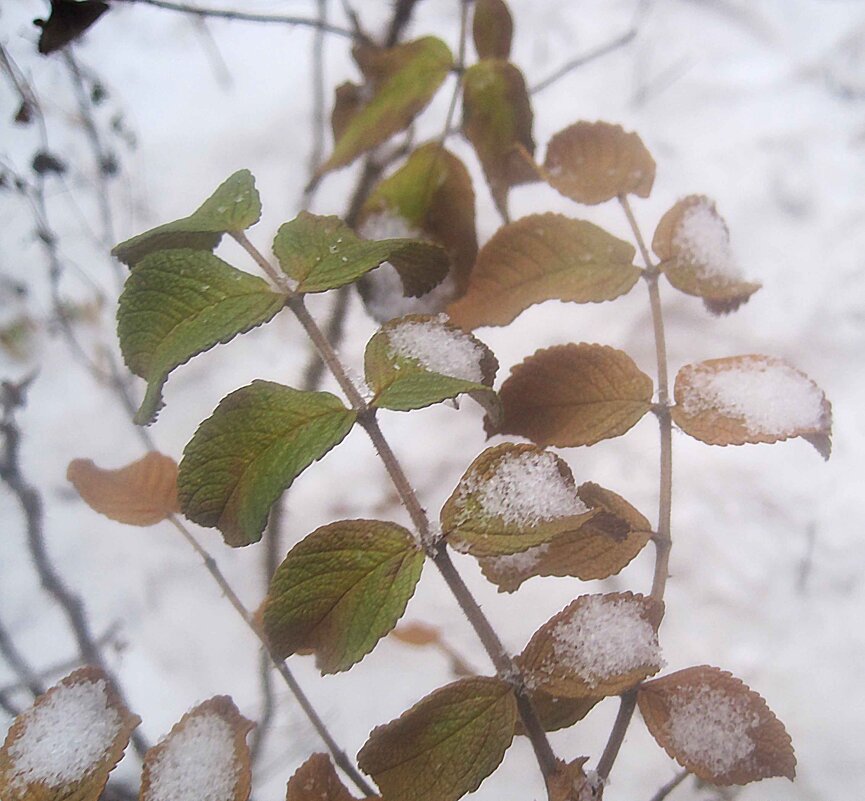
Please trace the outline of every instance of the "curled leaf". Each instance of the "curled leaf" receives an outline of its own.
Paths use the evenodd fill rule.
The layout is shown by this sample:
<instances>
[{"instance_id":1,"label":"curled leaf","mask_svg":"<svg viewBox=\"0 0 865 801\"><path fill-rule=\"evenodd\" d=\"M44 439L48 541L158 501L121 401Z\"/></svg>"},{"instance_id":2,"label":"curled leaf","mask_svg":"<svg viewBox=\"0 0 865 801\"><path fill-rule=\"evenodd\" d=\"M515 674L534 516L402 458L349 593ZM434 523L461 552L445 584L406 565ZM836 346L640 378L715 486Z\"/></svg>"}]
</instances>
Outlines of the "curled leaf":
<instances>
[{"instance_id":1,"label":"curled leaf","mask_svg":"<svg viewBox=\"0 0 865 801\"><path fill-rule=\"evenodd\" d=\"M513 31L513 19L506 3L502 0L476 0L474 10L472 32L476 50L480 59L500 59L507 60L510 54Z\"/></svg>"},{"instance_id":2,"label":"curled leaf","mask_svg":"<svg viewBox=\"0 0 865 801\"><path fill-rule=\"evenodd\" d=\"M288 781L286 795L286 801L356 801L340 779L327 754L318 753L313 755L299 767Z\"/></svg>"},{"instance_id":3,"label":"curled leaf","mask_svg":"<svg viewBox=\"0 0 865 801\"><path fill-rule=\"evenodd\" d=\"M156 524L179 510L177 495L177 464L173 459L158 452L149 452L142 458L122 468L116 469L101 469L88 459L74 459L67 467L67 477L83 500L94 510L116 521L130 525L147 526Z\"/></svg>"},{"instance_id":4,"label":"curled leaf","mask_svg":"<svg viewBox=\"0 0 865 801\"><path fill-rule=\"evenodd\" d=\"M792 780L795 775L796 760L789 735L761 696L727 672L708 665L685 669L642 684L638 693L639 708L650 733L672 758L700 778L715 785L743 784L772 776L784 776Z\"/></svg>"}]
</instances>

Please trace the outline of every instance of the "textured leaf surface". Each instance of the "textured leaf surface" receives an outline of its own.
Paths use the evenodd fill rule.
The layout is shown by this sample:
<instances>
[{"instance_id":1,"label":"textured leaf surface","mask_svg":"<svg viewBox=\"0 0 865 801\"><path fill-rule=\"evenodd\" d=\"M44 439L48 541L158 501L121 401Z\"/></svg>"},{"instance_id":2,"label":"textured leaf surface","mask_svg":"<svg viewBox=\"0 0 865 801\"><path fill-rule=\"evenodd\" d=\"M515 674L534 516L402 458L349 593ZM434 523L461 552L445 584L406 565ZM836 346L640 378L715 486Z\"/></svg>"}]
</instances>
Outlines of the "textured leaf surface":
<instances>
[{"instance_id":1,"label":"textured leaf surface","mask_svg":"<svg viewBox=\"0 0 865 801\"><path fill-rule=\"evenodd\" d=\"M284 272L297 283L296 290L300 292L322 292L348 284L386 261L393 263L400 275L406 295L416 296L428 292L447 275L449 260L443 248L431 243L400 239L369 241L360 239L336 216L318 216L303 211L298 217L280 227L274 241L273 249Z\"/></svg>"},{"instance_id":2,"label":"textured leaf surface","mask_svg":"<svg viewBox=\"0 0 865 801\"><path fill-rule=\"evenodd\" d=\"M356 801L340 779L327 754L319 753L313 755L302 764L287 782L286 801Z\"/></svg>"},{"instance_id":3,"label":"textured leaf surface","mask_svg":"<svg viewBox=\"0 0 865 801\"><path fill-rule=\"evenodd\" d=\"M563 195L583 204L599 204L621 195L634 194L644 198L650 195L655 176L655 162L637 134L625 132L621 126L602 122L592 123L581 121L555 134L549 142L544 165L548 182Z\"/></svg>"},{"instance_id":4,"label":"textured leaf surface","mask_svg":"<svg viewBox=\"0 0 865 801\"><path fill-rule=\"evenodd\" d=\"M178 489L181 507L186 517L203 526L219 528L228 544L236 548L260 540L270 507L299 474L341 441L352 427L356 417L337 397L325 392L304 392L267 381L255 381L223 398L210 417L202 423L185 449L179 472Z\"/></svg>"},{"instance_id":5,"label":"textured leaf surface","mask_svg":"<svg viewBox=\"0 0 865 801\"><path fill-rule=\"evenodd\" d=\"M130 525L151 526L179 511L177 496L177 464L173 459L158 452L150 452L142 458L122 468L116 469L101 469L88 459L74 459L67 467L67 477L83 500L94 510L116 521Z\"/></svg>"},{"instance_id":6,"label":"textured leaf surface","mask_svg":"<svg viewBox=\"0 0 865 801\"><path fill-rule=\"evenodd\" d=\"M632 245L616 238L589 222L571 219L557 214L529 215L499 229L480 251L465 296L450 307L449 312L455 323L468 330L484 325L507 325L531 305L553 299L583 303L610 300L628 292L639 278L640 270L632 264L635 252Z\"/></svg>"},{"instance_id":7,"label":"textured leaf surface","mask_svg":"<svg viewBox=\"0 0 865 801\"><path fill-rule=\"evenodd\" d=\"M514 555L482 558L479 562L484 576L497 585L500 592L513 592L526 580L535 576L573 576L585 581L606 578L619 572L630 563L648 542L652 535L650 522L626 501L615 493L588 481L577 489L579 497L595 514L577 529L557 535L550 540Z\"/></svg>"},{"instance_id":8,"label":"textured leaf surface","mask_svg":"<svg viewBox=\"0 0 865 801\"><path fill-rule=\"evenodd\" d=\"M358 755L358 765L374 778L385 798L418 801L453 801L476 789L486 777L497 768L512 740L517 714L516 699L507 683L496 678L474 677L457 681L433 692L395 720L374 730Z\"/></svg>"},{"instance_id":9,"label":"textured leaf surface","mask_svg":"<svg viewBox=\"0 0 865 801\"><path fill-rule=\"evenodd\" d=\"M491 388L499 365L491 351L475 337L448 323L446 316L408 315L385 324L368 342L365 354L366 381L375 394L371 404L377 407L403 411L425 407L465 393L493 393Z\"/></svg>"},{"instance_id":10,"label":"textured leaf surface","mask_svg":"<svg viewBox=\"0 0 865 801\"><path fill-rule=\"evenodd\" d=\"M75 671L35 700L34 705L16 718L10 727L0 754L0 797L5 801L97 801L101 795L110 772L121 758L130 738L141 719L127 710L102 671L93 667L85 667Z\"/></svg>"},{"instance_id":11,"label":"textured leaf surface","mask_svg":"<svg viewBox=\"0 0 865 801\"><path fill-rule=\"evenodd\" d=\"M739 445L749 443L771 443L800 435L812 444L824 458L828 460L831 450L831 405L820 388L807 376L780 359L761 355L748 355L711 360L683 367L677 375L674 390L676 405L671 411L674 422L686 433L711 445Z\"/></svg>"},{"instance_id":12,"label":"textured leaf surface","mask_svg":"<svg viewBox=\"0 0 865 801\"><path fill-rule=\"evenodd\" d=\"M630 593L612 593L604 595L582 595L552 618L535 633L518 659L528 686L556 696L575 698L594 698L620 694L644 678L657 672L662 665L657 637L663 606L650 598Z\"/></svg>"},{"instance_id":13,"label":"textured leaf surface","mask_svg":"<svg viewBox=\"0 0 865 801\"><path fill-rule=\"evenodd\" d=\"M319 174L347 165L363 153L377 146L408 126L415 116L427 106L453 65L453 59L449 49L439 38L429 36L388 49L377 49L370 46L355 47L355 56L372 90L372 96L367 103L354 109L354 113L340 119L339 134L332 154L319 170Z\"/></svg>"},{"instance_id":14,"label":"textured leaf surface","mask_svg":"<svg viewBox=\"0 0 865 801\"><path fill-rule=\"evenodd\" d=\"M638 693L639 708L650 733L672 758L700 778L715 785L738 785L773 776L782 776L794 780L796 760L789 735L761 696L727 672L708 665L686 669L643 684Z\"/></svg>"},{"instance_id":15,"label":"textured leaf surface","mask_svg":"<svg viewBox=\"0 0 865 801\"><path fill-rule=\"evenodd\" d=\"M135 418L137 424L147 424L154 420L162 404L162 389L171 371L195 356L269 321L283 308L285 298L271 290L264 280L235 269L211 253L186 249L157 252L143 258L127 280L118 308L118 334L124 359L130 370L148 381L147 391Z\"/></svg>"},{"instance_id":16,"label":"textured leaf surface","mask_svg":"<svg viewBox=\"0 0 865 801\"><path fill-rule=\"evenodd\" d=\"M728 229L711 200L703 196L691 195L678 202L660 220L653 238L652 248L661 260L659 267L673 286L683 292L702 298L707 309L717 315L733 311L748 300L762 285L745 279L730 246Z\"/></svg>"},{"instance_id":17,"label":"textured leaf surface","mask_svg":"<svg viewBox=\"0 0 865 801\"><path fill-rule=\"evenodd\" d=\"M553 445L563 447L586 445L623 434L636 424L651 407L653 388L651 379L639 369L626 353L606 346L582 343L557 346L539 351L514 367L499 392L503 408L503 420L497 425L487 417L485 424L489 434L504 433L524 436L543 446Z\"/></svg>"},{"instance_id":18,"label":"textured leaf surface","mask_svg":"<svg viewBox=\"0 0 865 801\"><path fill-rule=\"evenodd\" d=\"M579 529L593 515L577 495L572 474L566 463L556 455L531 445L519 445L507 443L486 450L471 464L441 511L441 524L449 545L458 550L478 556L514 554L545 542L562 533Z\"/></svg>"},{"instance_id":19,"label":"textured leaf surface","mask_svg":"<svg viewBox=\"0 0 865 801\"><path fill-rule=\"evenodd\" d=\"M166 737L146 753L143 766L140 797L140 801L179 801L183 799L206 799L210 801L247 801L251 788L251 760L246 738L255 725L241 716L231 698L227 696L216 696L198 705L183 716Z\"/></svg>"},{"instance_id":20,"label":"textured leaf surface","mask_svg":"<svg viewBox=\"0 0 865 801\"><path fill-rule=\"evenodd\" d=\"M396 524L372 520L345 520L321 527L293 547L273 577L264 608L264 628L272 650L281 659L307 647L315 652L318 666L323 674L346 670L370 652L378 641L391 630L402 615L420 577L424 556L407 530Z\"/></svg>"},{"instance_id":21,"label":"textured leaf surface","mask_svg":"<svg viewBox=\"0 0 865 801\"><path fill-rule=\"evenodd\" d=\"M240 170L224 181L204 203L191 215L157 227L118 244L112 251L113 255L122 262L132 267L148 254L160 250L183 248L211 251L218 245L224 233L244 230L257 223L261 215L261 205L252 174L247 170Z\"/></svg>"},{"instance_id":22,"label":"textured leaf surface","mask_svg":"<svg viewBox=\"0 0 865 801\"><path fill-rule=\"evenodd\" d=\"M473 28L473 38L479 59L500 59L507 60L510 54L513 31L513 20L507 5L503 0L477 0L474 5Z\"/></svg>"},{"instance_id":23,"label":"textured leaf surface","mask_svg":"<svg viewBox=\"0 0 865 801\"><path fill-rule=\"evenodd\" d=\"M584 718L602 698L600 697L573 698L554 696L539 688L531 692L531 698L544 730L549 732L556 731L571 727ZM521 735L525 734L521 721L518 719L516 732Z\"/></svg>"}]
</instances>

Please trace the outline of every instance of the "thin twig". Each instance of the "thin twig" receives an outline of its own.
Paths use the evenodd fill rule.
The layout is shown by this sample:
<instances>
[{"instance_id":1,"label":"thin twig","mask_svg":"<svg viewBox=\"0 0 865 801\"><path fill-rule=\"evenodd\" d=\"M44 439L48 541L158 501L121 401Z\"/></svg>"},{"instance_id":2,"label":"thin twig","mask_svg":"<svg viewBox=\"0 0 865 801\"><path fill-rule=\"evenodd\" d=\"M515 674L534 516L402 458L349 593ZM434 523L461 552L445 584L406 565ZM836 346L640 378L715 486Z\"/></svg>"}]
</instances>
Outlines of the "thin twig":
<instances>
[{"instance_id":1,"label":"thin twig","mask_svg":"<svg viewBox=\"0 0 865 801\"><path fill-rule=\"evenodd\" d=\"M26 687L34 697L43 693L45 689L36 672L20 652L15 644L14 639L4 625L0 621L0 653L13 671L19 678L20 684L7 688L0 689L0 694L4 694L18 687Z\"/></svg>"},{"instance_id":2,"label":"thin twig","mask_svg":"<svg viewBox=\"0 0 865 801\"><path fill-rule=\"evenodd\" d=\"M689 770L683 768L675 777L660 788L652 797L649 801L662 801L691 774Z\"/></svg>"},{"instance_id":3,"label":"thin twig","mask_svg":"<svg viewBox=\"0 0 865 801\"><path fill-rule=\"evenodd\" d=\"M620 706L614 725L596 769L598 776L602 782L606 782L621 747L635 708L637 699L637 690L632 690L620 696Z\"/></svg>"},{"instance_id":4,"label":"thin twig","mask_svg":"<svg viewBox=\"0 0 865 801\"><path fill-rule=\"evenodd\" d=\"M309 158L309 175L314 175L323 161L324 155L324 148L327 128L325 102L324 46L325 42L323 29L318 28L313 37L311 57L312 77L312 148ZM328 0L317 0L317 20L322 24L327 24Z\"/></svg>"},{"instance_id":5,"label":"thin twig","mask_svg":"<svg viewBox=\"0 0 865 801\"><path fill-rule=\"evenodd\" d=\"M384 41L384 47L392 47L398 42L410 20L415 6L418 0L397 0L395 7Z\"/></svg>"}]
</instances>

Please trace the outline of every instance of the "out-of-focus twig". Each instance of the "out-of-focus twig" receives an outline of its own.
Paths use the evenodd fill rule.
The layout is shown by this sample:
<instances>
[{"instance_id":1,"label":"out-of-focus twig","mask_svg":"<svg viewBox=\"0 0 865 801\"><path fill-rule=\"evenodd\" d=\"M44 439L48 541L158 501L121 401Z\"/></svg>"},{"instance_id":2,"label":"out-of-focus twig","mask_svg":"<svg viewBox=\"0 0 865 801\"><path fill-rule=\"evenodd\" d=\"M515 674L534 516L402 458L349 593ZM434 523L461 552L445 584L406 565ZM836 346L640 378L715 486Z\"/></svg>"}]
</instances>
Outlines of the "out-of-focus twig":
<instances>
[{"instance_id":1,"label":"out-of-focus twig","mask_svg":"<svg viewBox=\"0 0 865 801\"><path fill-rule=\"evenodd\" d=\"M686 769L682 769L675 777L660 788L652 797L649 801L662 801L692 773Z\"/></svg>"},{"instance_id":2,"label":"out-of-focus twig","mask_svg":"<svg viewBox=\"0 0 865 801\"><path fill-rule=\"evenodd\" d=\"M19 684L8 688L0 688L0 695L5 695L18 687L25 687L34 697L44 692L44 688L35 671L19 651L12 636L5 626L0 621L0 653L13 671L19 677Z\"/></svg>"}]
</instances>

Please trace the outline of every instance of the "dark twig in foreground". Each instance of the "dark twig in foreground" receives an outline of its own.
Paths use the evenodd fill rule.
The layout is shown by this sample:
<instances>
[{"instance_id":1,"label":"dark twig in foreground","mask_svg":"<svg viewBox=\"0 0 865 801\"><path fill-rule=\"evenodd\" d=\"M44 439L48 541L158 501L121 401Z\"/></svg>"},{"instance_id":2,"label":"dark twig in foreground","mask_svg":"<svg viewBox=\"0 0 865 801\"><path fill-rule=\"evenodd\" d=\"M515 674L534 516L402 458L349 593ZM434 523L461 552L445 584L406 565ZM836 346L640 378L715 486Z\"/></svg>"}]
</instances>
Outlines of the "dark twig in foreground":
<instances>
[{"instance_id":1,"label":"dark twig in foreground","mask_svg":"<svg viewBox=\"0 0 865 801\"><path fill-rule=\"evenodd\" d=\"M662 801L691 774L687 769L682 769L675 777L660 788L652 797L649 801Z\"/></svg>"}]
</instances>

